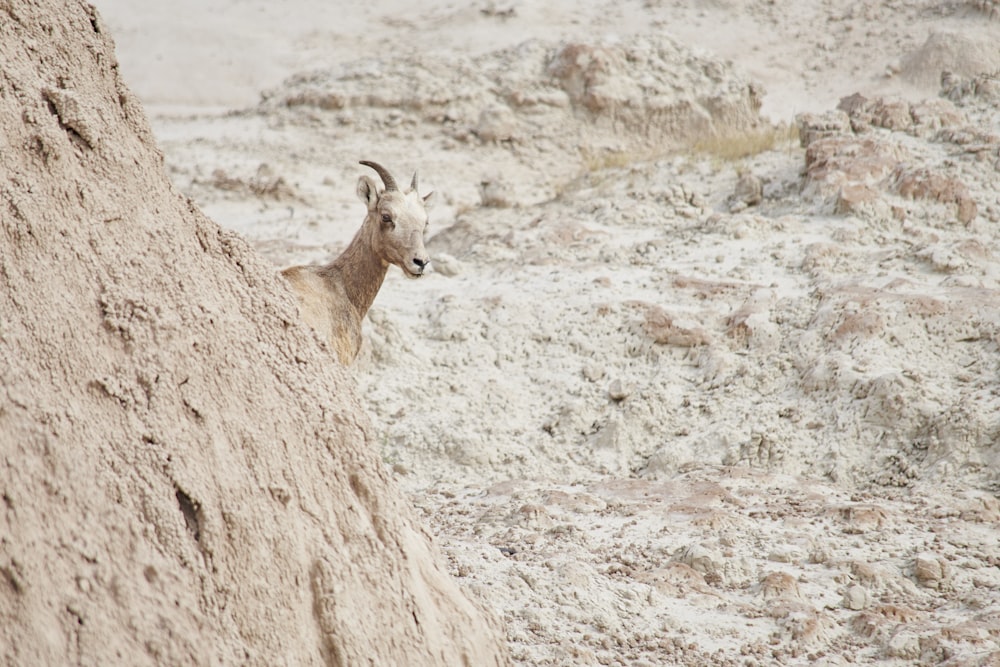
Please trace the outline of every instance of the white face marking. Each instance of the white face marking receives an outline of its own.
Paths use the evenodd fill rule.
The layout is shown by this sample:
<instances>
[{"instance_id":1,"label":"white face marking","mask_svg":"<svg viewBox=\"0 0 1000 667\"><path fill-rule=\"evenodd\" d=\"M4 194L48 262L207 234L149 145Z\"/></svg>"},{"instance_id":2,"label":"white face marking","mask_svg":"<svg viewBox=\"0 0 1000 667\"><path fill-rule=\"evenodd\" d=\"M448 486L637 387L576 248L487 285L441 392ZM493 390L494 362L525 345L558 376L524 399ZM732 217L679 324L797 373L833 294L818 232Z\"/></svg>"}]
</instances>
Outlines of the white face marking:
<instances>
[{"instance_id":1,"label":"white face marking","mask_svg":"<svg viewBox=\"0 0 1000 667\"><path fill-rule=\"evenodd\" d=\"M424 245L424 238L428 222L428 218L422 198L414 191L382 193L375 211L382 238L383 255L385 260L400 267L408 277L420 276L429 262L429 257Z\"/></svg>"}]
</instances>

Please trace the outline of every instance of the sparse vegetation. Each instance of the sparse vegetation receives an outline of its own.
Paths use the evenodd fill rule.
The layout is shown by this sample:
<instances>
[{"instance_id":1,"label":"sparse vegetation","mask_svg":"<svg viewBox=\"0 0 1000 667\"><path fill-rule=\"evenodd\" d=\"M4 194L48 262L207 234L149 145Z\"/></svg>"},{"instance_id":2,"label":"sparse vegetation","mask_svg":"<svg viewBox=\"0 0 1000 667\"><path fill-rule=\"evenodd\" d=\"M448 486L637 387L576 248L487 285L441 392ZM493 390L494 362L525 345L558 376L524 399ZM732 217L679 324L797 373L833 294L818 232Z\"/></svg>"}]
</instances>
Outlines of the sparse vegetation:
<instances>
[{"instance_id":1,"label":"sparse vegetation","mask_svg":"<svg viewBox=\"0 0 1000 667\"><path fill-rule=\"evenodd\" d=\"M771 150L777 149L798 141L797 127L789 122L776 125L767 125L756 128L721 134L704 135L694 138L686 145L691 152L702 154L727 162L733 162Z\"/></svg>"},{"instance_id":2,"label":"sparse vegetation","mask_svg":"<svg viewBox=\"0 0 1000 667\"><path fill-rule=\"evenodd\" d=\"M634 147L625 149L596 151L585 149L580 153L585 172L593 172L624 167L654 160L680 153L689 153L713 158L723 162L735 162L771 150L798 144L798 131L796 126L789 122L775 125L764 125L760 127L729 132L697 135L680 144Z\"/></svg>"},{"instance_id":3,"label":"sparse vegetation","mask_svg":"<svg viewBox=\"0 0 1000 667\"><path fill-rule=\"evenodd\" d=\"M674 151L676 147L651 147L616 150L608 150L594 151L586 148L581 151L582 161L586 172L592 172L624 167L633 164L649 161L670 153Z\"/></svg>"}]
</instances>

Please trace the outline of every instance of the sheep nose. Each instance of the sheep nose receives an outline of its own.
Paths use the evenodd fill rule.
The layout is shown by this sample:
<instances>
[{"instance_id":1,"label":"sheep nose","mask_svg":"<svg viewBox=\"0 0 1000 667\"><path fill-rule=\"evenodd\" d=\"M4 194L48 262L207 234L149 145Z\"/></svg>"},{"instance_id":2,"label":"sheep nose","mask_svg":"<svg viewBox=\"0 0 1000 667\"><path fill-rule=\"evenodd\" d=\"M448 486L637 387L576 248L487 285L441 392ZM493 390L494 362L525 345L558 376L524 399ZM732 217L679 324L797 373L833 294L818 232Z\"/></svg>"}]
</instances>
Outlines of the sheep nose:
<instances>
[{"instance_id":1,"label":"sheep nose","mask_svg":"<svg viewBox=\"0 0 1000 667\"><path fill-rule=\"evenodd\" d=\"M422 270L430 263L430 260L425 258L414 257L412 261L415 266Z\"/></svg>"}]
</instances>

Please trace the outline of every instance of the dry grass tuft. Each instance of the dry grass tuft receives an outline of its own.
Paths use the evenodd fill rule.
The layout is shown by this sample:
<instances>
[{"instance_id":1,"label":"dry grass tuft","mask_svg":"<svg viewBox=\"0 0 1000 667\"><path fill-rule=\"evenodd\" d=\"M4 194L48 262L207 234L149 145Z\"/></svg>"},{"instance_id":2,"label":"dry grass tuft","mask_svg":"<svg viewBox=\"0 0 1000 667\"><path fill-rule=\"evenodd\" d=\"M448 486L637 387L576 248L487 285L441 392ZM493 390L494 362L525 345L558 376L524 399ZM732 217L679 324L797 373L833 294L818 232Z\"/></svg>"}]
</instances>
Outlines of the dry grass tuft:
<instances>
[{"instance_id":1,"label":"dry grass tuft","mask_svg":"<svg viewBox=\"0 0 1000 667\"><path fill-rule=\"evenodd\" d=\"M798 128L789 122L777 125L768 125L756 128L721 134L705 135L693 138L687 145L691 152L706 155L727 162L733 162L771 150L779 149L798 141Z\"/></svg>"},{"instance_id":2,"label":"dry grass tuft","mask_svg":"<svg viewBox=\"0 0 1000 667\"><path fill-rule=\"evenodd\" d=\"M658 150L648 147L622 150L609 150L595 151L584 149L581 156L585 172L594 172L625 167L631 165L654 160L673 151L663 148Z\"/></svg>"},{"instance_id":3,"label":"dry grass tuft","mask_svg":"<svg viewBox=\"0 0 1000 667\"><path fill-rule=\"evenodd\" d=\"M688 153L712 158L721 162L735 162L771 150L787 148L798 144L798 129L793 123L784 123L777 125L770 125L718 134L704 134L692 137L678 145L650 145L617 150L583 150L581 156L585 174L619 168L660 159L666 156Z\"/></svg>"}]
</instances>

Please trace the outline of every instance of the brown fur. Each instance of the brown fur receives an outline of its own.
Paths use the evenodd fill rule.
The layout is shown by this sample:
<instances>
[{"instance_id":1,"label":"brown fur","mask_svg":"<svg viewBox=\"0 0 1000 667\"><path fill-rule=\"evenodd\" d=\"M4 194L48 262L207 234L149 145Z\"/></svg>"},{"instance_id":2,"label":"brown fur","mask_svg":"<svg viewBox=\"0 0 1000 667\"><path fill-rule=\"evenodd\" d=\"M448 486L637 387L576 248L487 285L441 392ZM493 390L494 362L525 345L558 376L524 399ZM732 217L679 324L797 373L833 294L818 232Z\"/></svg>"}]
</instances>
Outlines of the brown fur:
<instances>
[{"instance_id":1,"label":"brown fur","mask_svg":"<svg viewBox=\"0 0 1000 667\"><path fill-rule=\"evenodd\" d=\"M422 274L429 261L424 245L424 234L427 224L426 202L430 195L421 198L417 192L417 180L415 174L410 187L404 191L397 189L394 181L380 166L368 163L382 175L387 187L381 190L369 176L363 176L358 180L357 193L368 209L364 222L344 252L329 263L321 266L294 266L281 271L298 297L302 319L326 339L340 362L347 366L355 360L362 343L362 323L384 280L390 264L398 265L408 277L416 278Z\"/></svg>"}]
</instances>

